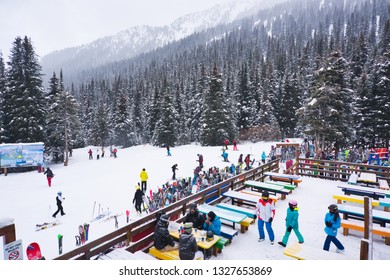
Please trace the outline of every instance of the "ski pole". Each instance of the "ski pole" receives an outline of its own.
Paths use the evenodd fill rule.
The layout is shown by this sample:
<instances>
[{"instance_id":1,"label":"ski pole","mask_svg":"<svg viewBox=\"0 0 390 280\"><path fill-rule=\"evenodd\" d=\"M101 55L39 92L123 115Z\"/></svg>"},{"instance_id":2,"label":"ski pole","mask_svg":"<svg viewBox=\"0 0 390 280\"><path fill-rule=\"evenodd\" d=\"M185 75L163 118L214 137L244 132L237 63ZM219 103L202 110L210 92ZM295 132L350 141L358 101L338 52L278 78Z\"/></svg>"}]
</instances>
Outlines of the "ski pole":
<instances>
[{"instance_id":1,"label":"ski pole","mask_svg":"<svg viewBox=\"0 0 390 280\"><path fill-rule=\"evenodd\" d=\"M96 205L96 201L94 201L93 209L92 216L92 220L94 216L95 207Z\"/></svg>"}]
</instances>

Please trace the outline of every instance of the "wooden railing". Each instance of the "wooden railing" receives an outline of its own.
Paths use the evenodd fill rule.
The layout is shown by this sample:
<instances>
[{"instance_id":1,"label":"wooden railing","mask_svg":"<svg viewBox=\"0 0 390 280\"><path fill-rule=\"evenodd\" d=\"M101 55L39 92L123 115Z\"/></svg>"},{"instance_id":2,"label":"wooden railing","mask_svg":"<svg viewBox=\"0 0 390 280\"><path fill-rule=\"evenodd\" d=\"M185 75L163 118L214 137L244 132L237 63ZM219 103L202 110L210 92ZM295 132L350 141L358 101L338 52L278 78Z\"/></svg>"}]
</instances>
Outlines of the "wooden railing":
<instances>
[{"instance_id":1,"label":"wooden railing","mask_svg":"<svg viewBox=\"0 0 390 280\"><path fill-rule=\"evenodd\" d=\"M99 254L104 252L111 247L123 241L128 245L126 250L133 252L140 250L145 250L152 246L153 242L153 234L156 223L156 219L157 211L156 211L119 229L98 239L91 241L80 247L59 256L54 260L65 260L69 259L88 260ZM244 183L245 180L261 180L265 177L263 173L272 171L277 172L279 169L279 160L275 160L250 170L228 179L165 207L161 209L173 219L179 222L183 220L189 207L188 205L193 202L200 204L213 199L209 204L214 204L219 202L223 199L222 194L228 190L239 190L245 188Z\"/></svg>"},{"instance_id":2,"label":"wooden railing","mask_svg":"<svg viewBox=\"0 0 390 280\"><path fill-rule=\"evenodd\" d=\"M379 179L383 179L390 182L390 167L386 166L370 165L353 163L336 161L322 160L317 160L309 158L300 158L297 166L298 170L298 175L302 175L306 176L333 180L348 181L349 175L352 173L358 173L363 172L376 174Z\"/></svg>"}]
</instances>

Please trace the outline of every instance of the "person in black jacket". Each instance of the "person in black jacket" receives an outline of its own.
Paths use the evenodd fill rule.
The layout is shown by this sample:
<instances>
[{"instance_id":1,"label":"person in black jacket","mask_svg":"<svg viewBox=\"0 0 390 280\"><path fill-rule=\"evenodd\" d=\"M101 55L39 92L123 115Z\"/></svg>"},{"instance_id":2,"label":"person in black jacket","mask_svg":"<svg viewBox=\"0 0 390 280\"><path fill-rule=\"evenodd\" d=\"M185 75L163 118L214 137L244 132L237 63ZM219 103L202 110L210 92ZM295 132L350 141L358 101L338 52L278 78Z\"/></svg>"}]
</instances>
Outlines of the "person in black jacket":
<instances>
[{"instance_id":1,"label":"person in black jacket","mask_svg":"<svg viewBox=\"0 0 390 280\"><path fill-rule=\"evenodd\" d=\"M56 215L60 212L61 212L61 216L65 215L62 205L62 203L65 198L62 197L62 192L58 192L57 194L56 201L57 207L57 211L51 216L54 218L56 218Z\"/></svg>"},{"instance_id":2,"label":"person in black jacket","mask_svg":"<svg viewBox=\"0 0 390 280\"><path fill-rule=\"evenodd\" d=\"M51 181L54 176L54 175L51 169L48 167L46 171L44 173L47 177L47 179L49 187L51 187Z\"/></svg>"},{"instance_id":3,"label":"person in black jacket","mask_svg":"<svg viewBox=\"0 0 390 280\"><path fill-rule=\"evenodd\" d=\"M184 232L180 235L179 240L179 256L181 260L190 260L199 259L203 260L204 256L202 252L198 250L198 246L195 238L192 233L193 224L191 223L185 223L184 226Z\"/></svg>"},{"instance_id":4,"label":"person in black jacket","mask_svg":"<svg viewBox=\"0 0 390 280\"><path fill-rule=\"evenodd\" d=\"M184 223L191 223L193 224L193 228L196 228L202 230L204 225L205 219L204 215L198 211L197 206L195 203L191 203L190 206L190 210L187 214L185 218Z\"/></svg>"},{"instance_id":5,"label":"person in black jacket","mask_svg":"<svg viewBox=\"0 0 390 280\"><path fill-rule=\"evenodd\" d=\"M141 214L142 213L141 206L142 202L143 204L143 198L144 194L141 189L139 185L137 185L136 187L135 185L136 191L134 195L133 202L134 204L135 202L135 208L137 212L137 213Z\"/></svg>"},{"instance_id":6,"label":"person in black jacket","mask_svg":"<svg viewBox=\"0 0 390 280\"><path fill-rule=\"evenodd\" d=\"M174 240L172 236L171 237L168 230L169 220L169 216L165 214L163 214L160 218L157 224L154 234L154 246L159 250L163 252L165 251L169 251L178 249L178 245L174 242Z\"/></svg>"}]
</instances>

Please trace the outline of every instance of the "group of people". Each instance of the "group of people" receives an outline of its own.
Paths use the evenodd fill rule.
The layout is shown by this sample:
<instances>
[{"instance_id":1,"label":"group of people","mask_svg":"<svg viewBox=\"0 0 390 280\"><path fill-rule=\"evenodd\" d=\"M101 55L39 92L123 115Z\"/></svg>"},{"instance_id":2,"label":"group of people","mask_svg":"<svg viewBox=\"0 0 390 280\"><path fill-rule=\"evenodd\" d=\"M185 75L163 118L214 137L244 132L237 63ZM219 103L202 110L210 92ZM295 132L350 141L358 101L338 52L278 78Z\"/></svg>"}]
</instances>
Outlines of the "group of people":
<instances>
[{"instance_id":1,"label":"group of people","mask_svg":"<svg viewBox=\"0 0 390 280\"><path fill-rule=\"evenodd\" d=\"M271 244L274 244L275 237L272 226L275 214L275 207L273 201L269 197L268 191L264 191L256 206L256 211L258 218L258 229L259 237L258 241L261 242L265 240L264 225L268 234ZM337 206L336 204L332 204L328 207L329 211L325 216L324 222L325 224L325 232L327 235L322 250L329 251L331 243L334 243L337 248L337 252L343 251L344 247L337 238L338 229L341 225L341 221ZM299 230L299 225L298 220L299 214L298 203L294 200L290 200L288 206L285 221L285 225L286 229L282 240L277 243L285 248L287 246L288 240L293 230L300 244L304 243L304 239Z\"/></svg>"},{"instance_id":2,"label":"group of people","mask_svg":"<svg viewBox=\"0 0 390 280\"><path fill-rule=\"evenodd\" d=\"M179 256L181 260L209 259L212 253L208 250L202 251L198 248L197 242L193 234L193 230L204 230L206 233L206 240L209 241L213 239L215 235L220 235L221 231L221 221L212 210L206 216L198 211L196 203L191 203L189 211L185 217L184 222L183 231L180 235L178 244L170 234L168 229L169 223L169 216L166 214L162 214L158 219L154 234L154 244L156 248L162 252L179 249Z\"/></svg>"},{"instance_id":3,"label":"group of people","mask_svg":"<svg viewBox=\"0 0 390 280\"><path fill-rule=\"evenodd\" d=\"M103 146L100 153L100 149L97 149L96 152L96 159L99 160L100 158L104 158L105 154L105 151ZM110 157L118 158L117 157L117 150L115 147L113 150L111 146L110 148ZM92 149L89 149L88 151L89 159L92 160L93 158L93 153Z\"/></svg>"}]
</instances>

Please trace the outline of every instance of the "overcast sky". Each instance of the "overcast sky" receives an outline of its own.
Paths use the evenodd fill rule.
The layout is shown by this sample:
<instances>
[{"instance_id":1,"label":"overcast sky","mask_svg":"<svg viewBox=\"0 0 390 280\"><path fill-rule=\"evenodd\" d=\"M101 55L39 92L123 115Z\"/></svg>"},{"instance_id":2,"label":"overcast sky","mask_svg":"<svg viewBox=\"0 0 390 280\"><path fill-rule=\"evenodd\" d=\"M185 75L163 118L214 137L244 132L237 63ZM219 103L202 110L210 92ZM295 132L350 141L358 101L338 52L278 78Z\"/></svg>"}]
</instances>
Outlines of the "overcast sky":
<instances>
[{"instance_id":1,"label":"overcast sky","mask_svg":"<svg viewBox=\"0 0 390 280\"><path fill-rule=\"evenodd\" d=\"M7 60L13 42L17 36L23 37L27 35L32 40L37 54L43 56L53 51L90 42L103 36L115 34L130 27L142 25L161 26L169 24L177 18L190 13L210 8L219 3L225 3L232 0L0 0L0 50L3 54L3 58Z\"/></svg>"}]
</instances>

